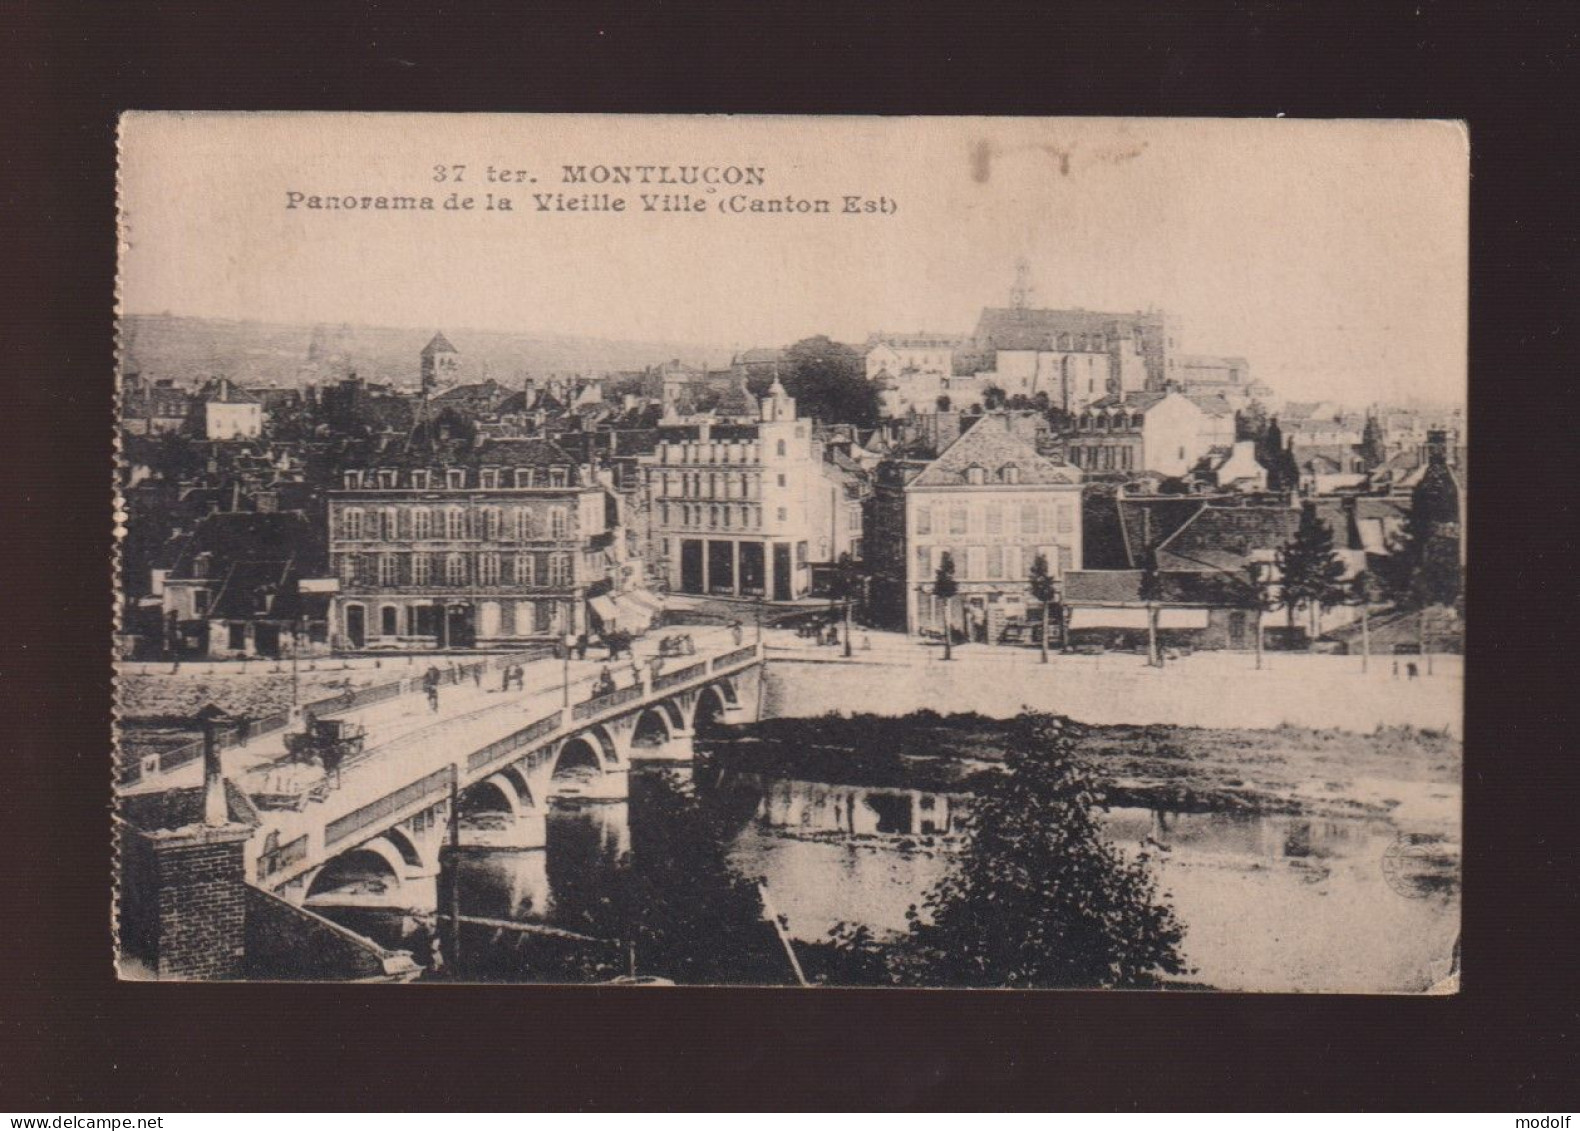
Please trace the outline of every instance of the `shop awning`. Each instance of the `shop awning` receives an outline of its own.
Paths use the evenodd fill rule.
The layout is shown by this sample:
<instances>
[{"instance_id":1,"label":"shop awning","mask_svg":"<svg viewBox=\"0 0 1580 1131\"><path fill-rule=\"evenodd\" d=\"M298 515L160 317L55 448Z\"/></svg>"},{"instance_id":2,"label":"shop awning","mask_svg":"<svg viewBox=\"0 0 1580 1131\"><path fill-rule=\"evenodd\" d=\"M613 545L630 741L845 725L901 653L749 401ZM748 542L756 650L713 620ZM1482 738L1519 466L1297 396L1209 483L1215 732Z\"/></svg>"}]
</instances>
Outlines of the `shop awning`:
<instances>
[{"instance_id":1,"label":"shop awning","mask_svg":"<svg viewBox=\"0 0 1580 1131\"><path fill-rule=\"evenodd\" d=\"M619 613L614 602L608 596L598 596L590 599L588 603L592 610L596 614L606 627L613 627L619 619Z\"/></svg>"}]
</instances>

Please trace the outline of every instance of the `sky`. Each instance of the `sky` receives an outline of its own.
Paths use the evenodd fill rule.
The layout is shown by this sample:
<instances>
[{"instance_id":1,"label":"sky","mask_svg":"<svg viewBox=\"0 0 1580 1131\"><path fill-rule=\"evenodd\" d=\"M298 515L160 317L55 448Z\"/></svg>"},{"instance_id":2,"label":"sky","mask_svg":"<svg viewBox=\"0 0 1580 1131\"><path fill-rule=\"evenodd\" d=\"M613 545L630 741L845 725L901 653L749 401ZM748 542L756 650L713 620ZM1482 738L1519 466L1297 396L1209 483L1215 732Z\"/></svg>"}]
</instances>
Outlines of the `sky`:
<instances>
[{"instance_id":1,"label":"sky","mask_svg":"<svg viewBox=\"0 0 1580 1131\"><path fill-rule=\"evenodd\" d=\"M982 306L1007 304L1018 259L1027 261L1037 306L1126 311L1158 307L1175 316L1184 352L1240 355L1288 400L1462 402L1466 377L1468 138L1456 123L1242 120L653 117L448 115L132 114L123 121L121 142L122 310L293 323L339 323L685 342L732 349L788 343L817 333L859 344L874 330L971 331ZM763 185L718 187L562 184L565 165L758 167ZM433 212L288 209L292 191L306 196L432 196ZM628 202L624 213L538 211L532 193L610 193ZM828 215L721 212L721 205L786 198L830 201ZM643 213L638 193L690 192L704 213ZM488 166L525 172L533 183L488 183ZM843 214L845 195L879 203L880 211ZM450 191L476 198L472 212L443 208ZM487 210L486 193L511 197L513 211Z\"/></svg>"}]
</instances>

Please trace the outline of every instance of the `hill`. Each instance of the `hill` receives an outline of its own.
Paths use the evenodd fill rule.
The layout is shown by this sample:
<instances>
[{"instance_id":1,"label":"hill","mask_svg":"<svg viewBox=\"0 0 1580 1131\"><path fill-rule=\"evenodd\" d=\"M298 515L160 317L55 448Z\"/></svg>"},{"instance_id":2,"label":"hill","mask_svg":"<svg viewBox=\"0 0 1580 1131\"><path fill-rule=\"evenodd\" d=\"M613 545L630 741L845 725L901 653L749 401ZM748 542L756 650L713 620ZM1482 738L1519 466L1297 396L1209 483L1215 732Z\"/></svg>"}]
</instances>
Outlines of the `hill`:
<instances>
[{"instance_id":1,"label":"hill","mask_svg":"<svg viewBox=\"0 0 1580 1131\"><path fill-rule=\"evenodd\" d=\"M290 325L185 316L134 314L123 319L123 340L146 380L171 379L181 385L196 385L213 376L226 375L245 386L296 386L338 379L353 371L368 381L416 387L420 351L438 327L400 328L339 325ZM726 349L682 343L620 341L570 336L546 336L444 327L445 334L461 354L464 381L494 379L513 386L528 376L540 378L555 374L590 374L639 369L677 358L692 364L727 365L731 353Z\"/></svg>"}]
</instances>

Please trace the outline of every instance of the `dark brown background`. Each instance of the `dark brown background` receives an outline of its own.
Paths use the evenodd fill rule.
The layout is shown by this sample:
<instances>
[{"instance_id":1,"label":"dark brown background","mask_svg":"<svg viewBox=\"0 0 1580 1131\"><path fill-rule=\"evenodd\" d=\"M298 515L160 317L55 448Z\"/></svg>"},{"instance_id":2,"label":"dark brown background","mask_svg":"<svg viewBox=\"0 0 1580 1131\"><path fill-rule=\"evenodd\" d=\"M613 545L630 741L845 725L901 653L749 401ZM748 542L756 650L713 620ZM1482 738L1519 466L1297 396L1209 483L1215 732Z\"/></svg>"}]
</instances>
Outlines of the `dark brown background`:
<instances>
[{"instance_id":1,"label":"dark brown background","mask_svg":"<svg viewBox=\"0 0 1580 1131\"><path fill-rule=\"evenodd\" d=\"M1562 1109L1576 1098L1576 751L1562 725L1572 714L1574 317L1580 266L1575 234L1575 23L1559 6L1406 4L1046 5L971 3L953 11L798 4L728 16L683 4L332 7L326 4L83 4L28 0L3 9L3 209L11 235L0 268L8 327L0 341L5 446L3 692L4 963L0 968L0 1109L43 1112L269 1109L997 1107ZM1167 995L116 985L109 952L109 555L115 113L123 108L1182 114L1468 118L1472 137L1472 602L1463 994L1453 1000Z\"/></svg>"}]
</instances>

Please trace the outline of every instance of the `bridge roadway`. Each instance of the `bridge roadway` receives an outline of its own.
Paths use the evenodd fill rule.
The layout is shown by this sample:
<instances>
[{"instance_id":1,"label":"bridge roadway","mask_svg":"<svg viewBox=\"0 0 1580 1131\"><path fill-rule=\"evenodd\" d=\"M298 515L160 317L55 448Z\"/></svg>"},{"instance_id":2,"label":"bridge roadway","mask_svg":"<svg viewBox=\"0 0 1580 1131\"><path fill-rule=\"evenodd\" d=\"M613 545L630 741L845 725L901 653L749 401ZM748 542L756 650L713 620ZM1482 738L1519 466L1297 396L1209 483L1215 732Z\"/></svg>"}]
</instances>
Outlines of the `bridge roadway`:
<instances>
[{"instance_id":1,"label":"bridge roadway","mask_svg":"<svg viewBox=\"0 0 1580 1131\"><path fill-rule=\"evenodd\" d=\"M306 902L324 865L356 854L362 864L382 865L396 888L437 877L439 848L447 834L452 774L465 810L493 810L517 829L510 842L517 847L542 847L544 810L552 796L623 799L631 759L689 759L695 718L704 701L725 720L745 718L758 700L761 647L750 635L738 646L728 628L687 627L697 653L664 659L655 677L652 663L660 633L637 642L633 661L571 660L570 707L564 706L564 661L549 657L524 664L526 691L501 691L499 670L485 673L480 686L470 681L441 688L438 711L431 711L422 689L334 716L367 727L364 752L341 768L338 784L326 781L320 768L288 761L282 731L223 753L225 775L252 797L262 822L244 851L248 879L296 903ZM590 699L592 685L606 665L615 677L615 692ZM185 784L167 775L161 786L198 783L200 765Z\"/></svg>"}]
</instances>

